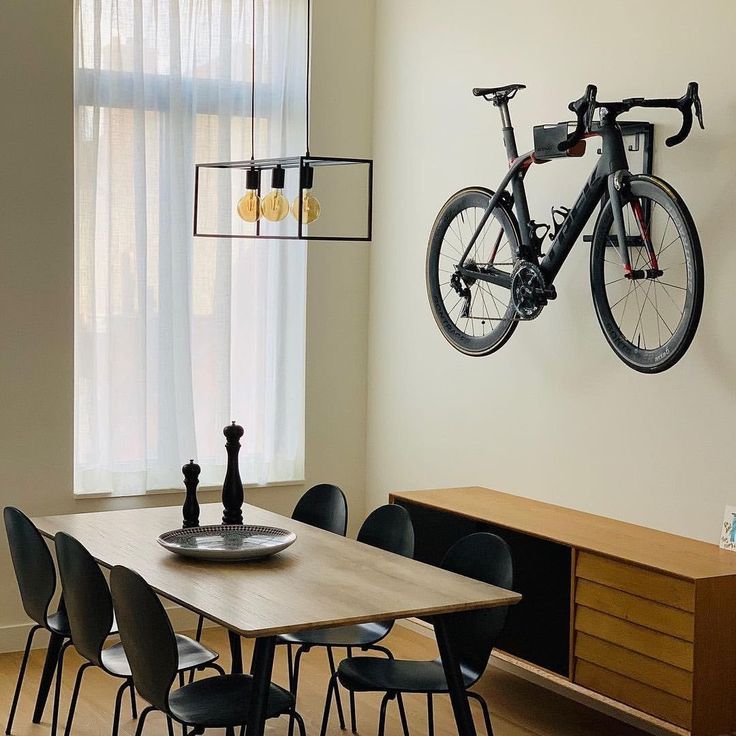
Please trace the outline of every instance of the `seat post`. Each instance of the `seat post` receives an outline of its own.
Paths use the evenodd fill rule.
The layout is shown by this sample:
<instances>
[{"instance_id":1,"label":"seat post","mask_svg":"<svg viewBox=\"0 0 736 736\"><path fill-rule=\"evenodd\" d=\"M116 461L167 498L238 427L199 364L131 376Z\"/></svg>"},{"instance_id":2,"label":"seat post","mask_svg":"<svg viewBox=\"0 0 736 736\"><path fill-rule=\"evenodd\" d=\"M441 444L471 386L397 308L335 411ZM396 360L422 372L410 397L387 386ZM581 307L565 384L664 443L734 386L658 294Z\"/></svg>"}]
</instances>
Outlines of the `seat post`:
<instances>
[{"instance_id":1,"label":"seat post","mask_svg":"<svg viewBox=\"0 0 736 736\"><path fill-rule=\"evenodd\" d=\"M493 103L499 108L502 124L502 131L504 143L506 149L509 162L513 161L518 155L518 153L514 130L511 121L507 98L505 95L498 98Z\"/></svg>"}]
</instances>

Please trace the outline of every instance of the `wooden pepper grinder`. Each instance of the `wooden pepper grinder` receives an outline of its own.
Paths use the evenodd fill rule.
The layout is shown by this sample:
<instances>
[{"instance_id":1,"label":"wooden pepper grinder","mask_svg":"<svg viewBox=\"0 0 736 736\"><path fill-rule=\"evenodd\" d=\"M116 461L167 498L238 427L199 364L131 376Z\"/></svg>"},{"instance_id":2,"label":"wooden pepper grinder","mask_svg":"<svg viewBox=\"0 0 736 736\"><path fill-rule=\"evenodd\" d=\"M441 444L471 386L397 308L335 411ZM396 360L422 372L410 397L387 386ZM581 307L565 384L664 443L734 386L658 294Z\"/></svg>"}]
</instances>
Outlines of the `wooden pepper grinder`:
<instances>
[{"instance_id":1,"label":"wooden pepper grinder","mask_svg":"<svg viewBox=\"0 0 736 736\"><path fill-rule=\"evenodd\" d=\"M224 509L223 516L223 524L243 524L242 507L244 499L243 492L243 487L239 472L238 457L240 446L240 440L244 434L244 428L233 421L231 425L224 427L223 433L227 440L226 447L228 458L227 470L222 491L222 500Z\"/></svg>"},{"instance_id":2,"label":"wooden pepper grinder","mask_svg":"<svg viewBox=\"0 0 736 736\"><path fill-rule=\"evenodd\" d=\"M201 469L191 458L190 462L182 467L182 472L184 476L184 483L186 487L186 498L183 507L183 528L195 527L199 526L199 507L196 492L199 481L199 476Z\"/></svg>"}]
</instances>

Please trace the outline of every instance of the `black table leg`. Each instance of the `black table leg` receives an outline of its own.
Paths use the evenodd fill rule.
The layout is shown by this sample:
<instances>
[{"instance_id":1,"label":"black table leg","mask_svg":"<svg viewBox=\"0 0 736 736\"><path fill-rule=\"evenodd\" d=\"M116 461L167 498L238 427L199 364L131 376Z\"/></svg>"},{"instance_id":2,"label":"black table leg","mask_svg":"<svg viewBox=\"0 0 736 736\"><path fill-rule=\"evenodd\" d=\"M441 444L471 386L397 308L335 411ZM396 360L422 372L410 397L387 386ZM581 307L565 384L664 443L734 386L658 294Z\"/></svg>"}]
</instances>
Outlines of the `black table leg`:
<instances>
[{"instance_id":1,"label":"black table leg","mask_svg":"<svg viewBox=\"0 0 736 736\"><path fill-rule=\"evenodd\" d=\"M40 723L42 719L51 685L56 669L60 650L65 638L58 634L52 633L49 641L35 706L33 717L33 723Z\"/></svg>"},{"instance_id":2,"label":"black table leg","mask_svg":"<svg viewBox=\"0 0 736 736\"><path fill-rule=\"evenodd\" d=\"M251 668L251 675L253 676L252 697L246 736L263 736L264 732L266 716L266 704L270 689L276 641L275 637L256 638Z\"/></svg>"},{"instance_id":3,"label":"black table leg","mask_svg":"<svg viewBox=\"0 0 736 736\"><path fill-rule=\"evenodd\" d=\"M459 736L476 736L476 732L458 661L452 651L446 627L441 617L439 617L433 621L439 650L448 686L449 693L456 723Z\"/></svg>"},{"instance_id":4,"label":"black table leg","mask_svg":"<svg viewBox=\"0 0 736 736\"><path fill-rule=\"evenodd\" d=\"M241 641L240 635L230 630L228 630L229 641L231 653L231 674L243 674L243 665Z\"/></svg>"}]
</instances>

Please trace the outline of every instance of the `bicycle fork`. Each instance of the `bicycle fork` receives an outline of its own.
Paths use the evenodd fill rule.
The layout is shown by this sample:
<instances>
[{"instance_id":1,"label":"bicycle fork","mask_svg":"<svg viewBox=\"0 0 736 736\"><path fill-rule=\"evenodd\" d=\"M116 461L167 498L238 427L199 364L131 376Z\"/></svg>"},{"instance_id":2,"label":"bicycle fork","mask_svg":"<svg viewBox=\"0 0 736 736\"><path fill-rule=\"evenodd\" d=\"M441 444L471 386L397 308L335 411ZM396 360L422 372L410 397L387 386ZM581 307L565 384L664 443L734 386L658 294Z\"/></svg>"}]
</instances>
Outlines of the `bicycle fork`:
<instances>
[{"instance_id":1,"label":"bicycle fork","mask_svg":"<svg viewBox=\"0 0 736 736\"><path fill-rule=\"evenodd\" d=\"M613 214L618 251L623 268L625 278L632 280L647 279L652 279L662 276L664 272L659 269L656 253L652 243L649 231L640 202L638 198L632 198L631 205L642 243L646 246L650 268L633 270L630 258L627 236L623 213L623 206L621 193L625 185L625 177L627 172L620 170L608 176L608 192Z\"/></svg>"}]
</instances>

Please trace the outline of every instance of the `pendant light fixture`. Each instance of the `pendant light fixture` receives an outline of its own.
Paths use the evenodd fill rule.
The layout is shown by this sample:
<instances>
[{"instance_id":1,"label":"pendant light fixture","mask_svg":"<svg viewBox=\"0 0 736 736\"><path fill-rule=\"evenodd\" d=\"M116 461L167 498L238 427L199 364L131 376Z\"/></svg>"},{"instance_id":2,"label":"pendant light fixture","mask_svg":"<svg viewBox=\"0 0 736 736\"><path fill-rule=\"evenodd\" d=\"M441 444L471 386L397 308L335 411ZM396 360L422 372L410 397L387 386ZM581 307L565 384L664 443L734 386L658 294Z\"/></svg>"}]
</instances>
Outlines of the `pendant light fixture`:
<instances>
[{"instance_id":1,"label":"pendant light fixture","mask_svg":"<svg viewBox=\"0 0 736 736\"><path fill-rule=\"evenodd\" d=\"M194 237L243 238L278 240L309 239L353 241L370 241L372 234L372 193L373 163L372 159L313 156L310 151L310 104L312 0L306 2L305 155L273 159L255 159L256 24L256 5L259 0L253 0L251 36L251 155L250 160L196 164L195 173ZM365 189L355 193L365 197L364 222L361 233L337 234L330 231L335 225L320 222L320 233L309 234L306 227L316 222L325 212L315 192L315 172L324 167L362 167L365 171ZM245 191L235 204L237 214L248 226L245 232L216 232L206 227L200 229L201 170L234 170L245 170ZM297 178L288 178L293 182L298 182L298 193L290 203L284 192L289 171ZM271 171L271 191L261 198L261 176L264 171ZM270 224L285 221L290 212L296 224L296 233L293 226L284 225L274 232ZM350 179L354 190L355 176Z\"/></svg>"}]
</instances>

